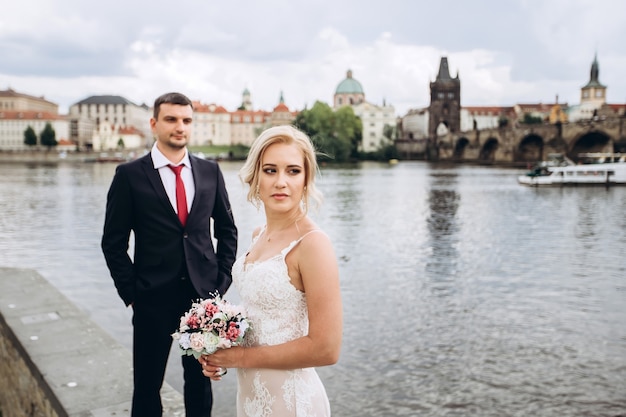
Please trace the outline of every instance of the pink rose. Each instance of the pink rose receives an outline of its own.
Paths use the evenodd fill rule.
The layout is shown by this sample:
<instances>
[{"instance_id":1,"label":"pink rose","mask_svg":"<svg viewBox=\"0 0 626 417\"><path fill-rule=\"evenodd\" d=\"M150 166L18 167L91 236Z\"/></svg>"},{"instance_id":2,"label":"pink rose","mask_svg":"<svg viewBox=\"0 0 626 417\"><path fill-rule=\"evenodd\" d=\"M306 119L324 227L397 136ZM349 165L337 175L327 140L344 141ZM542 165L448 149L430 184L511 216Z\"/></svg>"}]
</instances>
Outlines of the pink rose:
<instances>
[{"instance_id":1,"label":"pink rose","mask_svg":"<svg viewBox=\"0 0 626 417\"><path fill-rule=\"evenodd\" d=\"M204 348L204 337L202 333L200 332L196 332L191 334L190 339L190 348L195 351L197 352L201 352Z\"/></svg>"}]
</instances>

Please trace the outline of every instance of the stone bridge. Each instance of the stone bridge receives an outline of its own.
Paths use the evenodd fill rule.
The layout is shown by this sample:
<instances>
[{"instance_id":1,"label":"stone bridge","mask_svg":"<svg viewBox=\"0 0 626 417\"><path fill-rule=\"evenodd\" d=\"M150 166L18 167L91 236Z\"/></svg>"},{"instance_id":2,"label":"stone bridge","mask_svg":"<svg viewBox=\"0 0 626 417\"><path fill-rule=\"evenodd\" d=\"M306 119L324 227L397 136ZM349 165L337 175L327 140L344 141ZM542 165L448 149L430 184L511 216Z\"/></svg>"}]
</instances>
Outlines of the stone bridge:
<instances>
[{"instance_id":1,"label":"stone bridge","mask_svg":"<svg viewBox=\"0 0 626 417\"><path fill-rule=\"evenodd\" d=\"M396 145L400 155L417 155L421 149L424 155L430 155L430 159L464 162L522 165L547 159L548 154L553 153L565 154L576 162L580 153L591 152L626 152L626 121L624 116L559 124L527 125L523 124L509 127L451 133L438 137L436 141L414 141L398 141Z\"/></svg>"}]
</instances>

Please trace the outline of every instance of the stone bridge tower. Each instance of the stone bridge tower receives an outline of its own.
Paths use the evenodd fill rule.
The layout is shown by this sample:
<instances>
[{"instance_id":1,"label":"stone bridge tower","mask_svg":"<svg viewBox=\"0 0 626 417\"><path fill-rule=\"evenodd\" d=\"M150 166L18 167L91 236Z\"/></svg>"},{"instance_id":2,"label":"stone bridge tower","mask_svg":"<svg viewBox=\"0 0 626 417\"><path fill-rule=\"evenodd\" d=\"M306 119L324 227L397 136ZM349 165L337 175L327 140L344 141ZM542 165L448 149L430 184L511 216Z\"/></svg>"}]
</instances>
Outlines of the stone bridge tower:
<instances>
[{"instance_id":1,"label":"stone bridge tower","mask_svg":"<svg viewBox=\"0 0 626 417\"><path fill-rule=\"evenodd\" d=\"M442 57L440 63L439 71L436 80L430 83L431 97L429 109L429 120L428 129L430 142L437 143L437 137L449 133L456 133L460 132L461 118L460 89L460 82L458 72L455 79L450 76L447 57Z\"/></svg>"}]
</instances>

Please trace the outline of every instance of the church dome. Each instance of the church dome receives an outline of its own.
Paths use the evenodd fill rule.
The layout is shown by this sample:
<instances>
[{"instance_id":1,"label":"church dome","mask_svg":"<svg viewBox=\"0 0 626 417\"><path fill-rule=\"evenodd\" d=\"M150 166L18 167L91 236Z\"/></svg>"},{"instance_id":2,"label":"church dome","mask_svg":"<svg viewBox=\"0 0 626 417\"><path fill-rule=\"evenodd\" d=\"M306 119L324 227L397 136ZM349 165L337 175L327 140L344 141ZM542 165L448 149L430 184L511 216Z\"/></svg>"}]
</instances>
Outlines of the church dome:
<instances>
[{"instance_id":1,"label":"church dome","mask_svg":"<svg viewBox=\"0 0 626 417\"><path fill-rule=\"evenodd\" d=\"M363 88L360 83L356 79L352 78L352 71L348 69L347 74L347 78L340 82L336 89L335 94L364 94Z\"/></svg>"}]
</instances>

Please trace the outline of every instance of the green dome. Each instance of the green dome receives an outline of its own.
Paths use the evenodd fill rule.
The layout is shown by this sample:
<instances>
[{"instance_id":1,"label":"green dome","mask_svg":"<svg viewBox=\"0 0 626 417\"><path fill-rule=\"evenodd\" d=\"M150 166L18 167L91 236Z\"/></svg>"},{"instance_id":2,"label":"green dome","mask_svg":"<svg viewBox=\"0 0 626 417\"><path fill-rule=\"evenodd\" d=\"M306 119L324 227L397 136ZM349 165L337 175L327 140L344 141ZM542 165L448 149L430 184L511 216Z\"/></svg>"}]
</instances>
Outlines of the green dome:
<instances>
[{"instance_id":1,"label":"green dome","mask_svg":"<svg viewBox=\"0 0 626 417\"><path fill-rule=\"evenodd\" d=\"M348 69L347 74L347 78L340 82L336 89L336 94L364 94L364 92L360 82L352 78L352 71Z\"/></svg>"}]
</instances>

